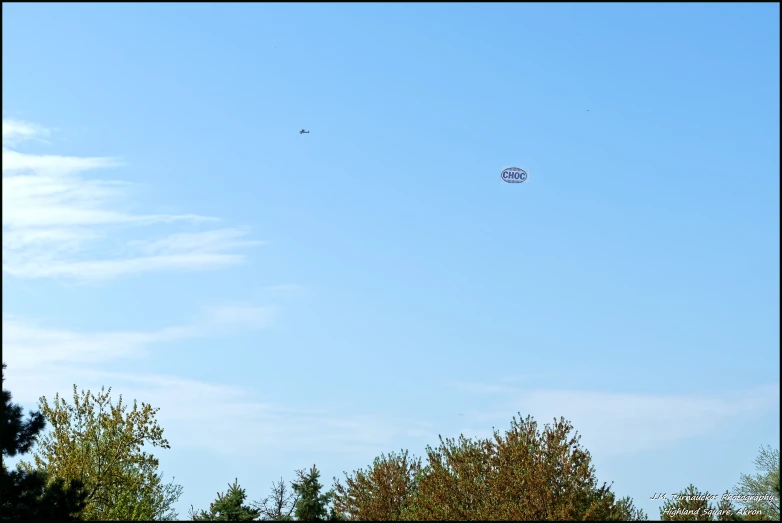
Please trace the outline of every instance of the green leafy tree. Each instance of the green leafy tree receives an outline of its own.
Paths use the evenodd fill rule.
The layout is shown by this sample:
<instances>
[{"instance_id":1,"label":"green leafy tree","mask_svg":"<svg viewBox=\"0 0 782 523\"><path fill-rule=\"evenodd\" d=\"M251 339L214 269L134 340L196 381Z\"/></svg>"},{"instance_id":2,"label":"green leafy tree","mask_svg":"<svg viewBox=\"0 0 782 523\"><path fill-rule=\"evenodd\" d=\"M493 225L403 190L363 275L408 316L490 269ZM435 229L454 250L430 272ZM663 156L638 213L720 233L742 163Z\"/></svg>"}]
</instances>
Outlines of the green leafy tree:
<instances>
[{"instance_id":1,"label":"green leafy tree","mask_svg":"<svg viewBox=\"0 0 782 523\"><path fill-rule=\"evenodd\" d=\"M155 519L159 521L176 521L180 518L173 505L179 500L183 491L182 485L176 484L172 476L172 481L168 483L162 484L161 490L156 496L154 504L156 507L156 515ZM162 483L162 473L160 479Z\"/></svg>"},{"instance_id":2,"label":"green leafy tree","mask_svg":"<svg viewBox=\"0 0 782 523\"><path fill-rule=\"evenodd\" d=\"M178 515L173 506L181 495L183 487L172 482L163 485L162 476L157 474L153 463L147 462L138 463L122 462L120 464L128 481L142 482L149 481L148 489L141 486L134 488L128 487L108 494L112 497L103 516L107 520L132 521L144 520L169 521L178 519ZM111 446L113 441L121 437L116 427L110 431L104 431L101 435L101 446ZM149 473L143 473L145 468Z\"/></svg>"},{"instance_id":3,"label":"green leafy tree","mask_svg":"<svg viewBox=\"0 0 782 523\"><path fill-rule=\"evenodd\" d=\"M45 417L39 412L29 412L29 418L25 420L20 405L12 403L12 393L3 386L2 393L2 469L0 473L0 488L2 492L2 500L0 504L0 520L17 520L40 519L77 520L85 504L86 493L82 490L80 481L65 482L62 478L50 481L46 473L40 470L7 470L5 462L6 458L29 453L39 434L45 427ZM2 363L2 381L4 384L6 363Z\"/></svg>"},{"instance_id":4,"label":"green leafy tree","mask_svg":"<svg viewBox=\"0 0 782 523\"><path fill-rule=\"evenodd\" d=\"M744 474L741 475L739 483L733 490L732 495L743 499L736 500L746 510L753 513L759 512L767 519L780 521L780 451L767 446L760 448L759 454L755 460L756 474L752 476Z\"/></svg>"},{"instance_id":5,"label":"green leafy tree","mask_svg":"<svg viewBox=\"0 0 782 523\"><path fill-rule=\"evenodd\" d=\"M735 505L730 498L730 494L727 490L720 500L716 508L716 514L712 517L716 521L744 521L749 519L752 520L756 518L750 517L746 517Z\"/></svg>"},{"instance_id":6,"label":"green leafy tree","mask_svg":"<svg viewBox=\"0 0 782 523\"><path fill-rule=\"evenodd\" d=\"M618 503L608 484L599 485L588 452L579 445L580 436L571 434L572 426L562 418L540 431L531 417L518 422L514 416L510 428L503 436L496 430L493 438L472 440L461 435L458 440L440 438L440 445L436 448L427 447L428 464L419 473L413 499L404 515L404 519L431 520L608 520L630 517L646 518L626 497Z\"/></svg>"},{"instance_id":7,"label":"green leafy tree","mask_svg":"<svg viewBox=\"0 0 782 523\"><path fill-rule=\"evenodd\" d=\"M633 500L628 496L616 501L611 512L611 514L607 519L614 521L639 521L648 520L647 516L643 510L634 506Z\"/></svg>"},{"instance_id":8,"label":"green leafy tree","mask_svg":"<svg viewBox=\"0 0 782 523\"><path fill-rule=\"evenodd\" d=\"M417 478L422 469L420 458L410 458L405 450L398 454L392 453L376 458L368 470L359 469L349 476L347 472L344 486L335 478L334 510L344 515L346 519L385 521L401 521L413 498L417 485Z\"/></svg>"},{"instance_id":9,"label":"green leafy tree","mask_svg":"<svg viewBox=\"0 0 782 523\"><path fill-rule=\"evenodd\" d=\"M246 497L246 491L238 485L238 477L233 484L229 484L229 488L226 494L218 493L216 501L210 504L210 508L208 512L204 510L197 512L191 507L191 518L195 521L249 521L257 519L260 515L259 509L244 505Z\"/></svg>"},{"instance_id":10,"label":"green leafy tree","mask_svg":"<svg viewBox=\"0 0 782 523\"><path fill-rule=\"evenodd\" d=\"M692 484L680 493L673 495L671 499L666 499L660 509L660 516L662 521L712 521L713 517L708 511L712 509L712 505L709 501L709 494L701 492Z\"/></svg>"},{"instance_id":11,"label":"green leafy tree","mask_svg":"<svg viewBox=\"0 0 782 523\"><path fill-rule=\"evenodd\" d=\"M742 521L755 518L747 518L732 502L728 492L721 496L711 494L707 492L702 492L691 484L687 488L665 500L660 510L661 521Z\"/></svg>"},{"instance_id":12,"label":"green leafy tree","mask_svg":"<svg viewBox=\"0 0 782 523\"><path fill-rule=\"evenodd\" d=\"M173 482L162 484L162 474L159 476L155 475L153 479L153 488L135 490L128 488L117 493L106 516L107 520L134 521L143 520L166 521L178 521L178 514L173 506L182 494L183 487ZM131 472L130 476L143 477L143 474L135 474Z\"/></svg>"},{"instance_id":13,"label":"green leafy tree","mask_svg":"<svg viewBox=\"0 0 782 523\"><path fill-rule=\"evenodd\" d=\"M147 404L134 402L130 412L120 396L115 406L110 397L111 388L94 395L88 390L79 394L74 384L73 391L73 404L69 404L57 394L51 406L44 396L40 400L41 411L52 424L53 430L42 439L34 457L34 466L48 472L52 478L81 481L87 493L87 504L82 513L84 520L130 519L134 520L165 519L172 516L170 506L181 492L181 488L166 489L157 473L158 459L143 450L146 445L168 449L170 446L155 418L158 411ZM23 462L23 468L32 469L32 464Z\"/></svg>"},{"instance_id":14,"label":"green leafy tree","mask_svg":"<svg viewBox=\"0 0 782 523\"><path fill-rule=\"evenodd\" d=\"M331 490L325 493L320 493L324 486L319 482L320 474L315 465L308 471L300 470L296 471L299 478L297 482L292 482L292 488L299 498L295 506L295 510L294 514L297 520L308 521L321 521L340 518L335 510L329 511L329 506L334 494Z\"/></svg>"}]
</instances>

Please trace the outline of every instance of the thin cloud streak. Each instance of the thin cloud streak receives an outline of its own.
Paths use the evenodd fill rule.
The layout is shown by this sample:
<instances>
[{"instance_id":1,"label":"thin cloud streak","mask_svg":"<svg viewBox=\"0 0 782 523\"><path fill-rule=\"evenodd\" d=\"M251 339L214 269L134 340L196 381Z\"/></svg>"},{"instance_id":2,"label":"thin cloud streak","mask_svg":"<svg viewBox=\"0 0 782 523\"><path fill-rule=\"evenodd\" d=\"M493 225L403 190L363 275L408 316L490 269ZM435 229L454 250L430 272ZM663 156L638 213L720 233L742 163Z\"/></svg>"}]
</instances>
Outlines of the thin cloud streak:
<instances>
[{"instance_id":1,"label":"thin cloud streak","mask_svg":"<svg viewBox=\"0 0 782 523\"><path fill-rule=\"evenodd\" d=\"M28 154L9 149L5 145L49 134L46 129L27 122L3 119L3 272L18 278L62 278L80 280L104 280L137 273L175 269L202 270L222 268L243 263L247 257L234 251L262 245L260 241L245 239L248 231L236 228L160 234L159 227L179 223L199 224L218 221L218 218L189 214L141 214L128 211L130 204L128 189L132 184L114 180L87 179L81 175L84 171L120 166L116 158L81 157ZM153 227L158 238L125 239L131 228ZM116 242L125 247L118 250Z\"/></svg>"},{"instance_id":2,"label":"thin cloud streak","mask_svg":"<svg viewBox=\"0 0 782 523\"><path fill-rule=\"evenodd\" d=\"M13 390L16 401L26 404L44 394L50 400L56 391L69 400L74 382L80 390L99 390L101 386L111 386L115 401L121 393L124 402L137 399L160 409L157 417L168 438L176 448L206 451L228 457L255 457L282 451L375 455L394 446L394 441L401 437L412 437L428 443L438 437L432 423L378 414L357 414L330 408L317 409L285 406L257 399L258 393L240 388L158 374L135 375L66 367L67 373L61 368L46 367L13 372L13 381L7 385ZM43 392L40 383L46 384Z\"/></svg>"},{"instance_id":3,"label":"thin cloud streak","mask_svg":"<svg viewBox=\"0 0 782 523\"><path fill-rule=\"evenodd\" d=\"M710 434L728 424L779 410L779 382L748 389L709 395L673 395L600 392L586 390L536 389L522 390L506 395L501 409L478 412L467 412L466 420L484 425L493 421L499 430L507 426L512 416L531 414L540 426L564 416L582 436L582 442L593 454L603 456L626 456L667 447L681 441ZM489 430L466 427L467 433L487 437L492 434ZM484 392L499 392L488 387Z\"/></svg>"},{"instance_id":4,"label":"thin cloud streak","mask_svg":"<svg viewBox=\"0 0 782 523\"><path fill-rule=\"evenodd\" d=\"M2 339L4 360L17 369L27 369L40 366L74 363L85 365L102 363L129 358L138 358L147 355L151 345L173 342L216 335L227 327L254 328L264 328L272 325L276 311L275 306L257 307L227 306L210 309L202 321L187 325L173 326L151 331L126 331L80 332L54 328L13 315L3 313L2 326Z\"/></svg>"},{"instance_id":5,"label":"thin cloud streak","mask_svg":"<svg viewBox=\"0 0 782 523\"><path fill-rule=\"evenodd\" d=\"M237 229L221 229L196 233L183 233L171 235L160 240L150 241L131 242L131 245L138 246L143 253L151 255L169 255L173 253L212 253L230 249L264 245L266 242L241 239L247 232Z\"/></svg>"},{"instance_id":6,"label":"thin cloud streak","mask_svg":"<svg viewBox=\"0 0 782 523\"><path fill-rule=\"evenodd\" d=\"M35 155L19 153L3 146L3 176L19 176L33 174L40 176L56 177L63 178L69 175L88 170L121 166L123 164L118 159L98 157L76 157L56 155Z\"/></svg>"},{"instance_id":7,"label":"thin cloud streak","mask_svg":"<svg viewBox=\"0 0 782 523\"><path fill-rule=\"evenodd\" d=\"M3 270L13 276L27 278L60 277L67 277L83 280L106 280L120 276L166 270L203 270L227 267L243 263L245 259L242 255L228 254L211 254L193 253L189 254L142 257L119 260L79 262L71 262L49 261L43 255L37 258L42 262L14 263L4 264Z\"/></svg>"},{"instance_id":8,"label":"thin cloud streak","mask_svg":"<svg viewBox=\"0 0 782 523\"><path fill-rule=\"evenodd\" d=\"M69 399L74 383L81 389L95 390L110 385L115 399L121 394L125 401L140 400L161 408L158 416L168 438L179 447L206 450L228 456L263 454L272 451L301 451L345 453L365 452L370 454L389 447L397 437L411 437L429 441L437 438L430 423L411 419L370 414L357 414L334 408L297 408L257 399L257 393L241 388L153 373L136 374L106 371L97 366L131 357L149 356L149 346L213 334L224 326L264 327L273 308L230 306L212 309L203 325L173 327L147 332L116 332L82 333L51 329L6 314L3 319L4 356L11 370L7 386L13 389L16 401L26 404L37 400L43 394L51 398L56 392Z\"/></svg>"},{"instance_id":9,"label":"thin cloud streak","mask_svg":"<svg viewBox=\"0 0 782 523\"><path fill-rule=\"evenodd\" d=\"M35 140L44 141L43 136L49 136L49 130L35 124L19 120L11 119L3 119L2 124L2 141L3 145L12 145L19 142L29 140Z\"/></svg>"}]
</instances>

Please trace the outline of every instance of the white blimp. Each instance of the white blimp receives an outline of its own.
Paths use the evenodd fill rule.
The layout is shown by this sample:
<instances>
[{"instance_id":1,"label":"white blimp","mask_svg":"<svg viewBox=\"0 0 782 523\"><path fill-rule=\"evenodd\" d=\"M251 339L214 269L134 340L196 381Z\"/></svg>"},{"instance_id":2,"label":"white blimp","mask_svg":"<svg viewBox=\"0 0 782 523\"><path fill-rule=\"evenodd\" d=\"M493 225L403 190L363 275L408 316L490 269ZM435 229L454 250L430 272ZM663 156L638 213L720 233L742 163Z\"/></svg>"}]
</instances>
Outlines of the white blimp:
<instances>
[{"instance_id":1,"label":"white blimp","mask_svg":"<svg viewBox=\"0 0 782 523\"><path fill-rule=\"evenodd\" d=\"M528 177L528 174L526 170L516 167L507 167L502 169L501 174L501 179L508 183L522 183L526 181Z\"/></svg>"}]
</instances>

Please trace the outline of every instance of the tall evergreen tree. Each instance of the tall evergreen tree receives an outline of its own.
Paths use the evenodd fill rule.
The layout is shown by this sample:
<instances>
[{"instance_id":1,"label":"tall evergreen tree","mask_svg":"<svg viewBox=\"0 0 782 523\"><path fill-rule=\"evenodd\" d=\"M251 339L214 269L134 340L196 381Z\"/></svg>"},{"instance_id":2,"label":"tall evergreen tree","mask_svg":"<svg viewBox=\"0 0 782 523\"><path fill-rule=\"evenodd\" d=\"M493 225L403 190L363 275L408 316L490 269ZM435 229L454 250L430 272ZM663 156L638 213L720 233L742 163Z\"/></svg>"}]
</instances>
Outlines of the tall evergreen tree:
<instances>
[{"instance_id":1,"label":"tall evergreen tree","mask_svg":"<svg viewBox=\"0 0 782 523\"><path fill-rule=\"evenodd\" d=\"M319 481L320 473L314 464L308 473L303 470L296 471L299 477L298 481L292 483L293 490L299 495L299 499L296 504L295 513L297 520L308 521L323 521L329 519L337 519L336 513L332 510L330 515L328 508L334 494L331 490L323 494L321 492L323 486Z\"/></svg>"},{"instance_id":2,"label":"tall evergreen tree","mask_svg":"<svg viewBox=\"0 0 782 523\"><path fill-rule=\"evenodd\" d=\"M2 501L0 505L0 520L46 519L77 520L85 504L85 495L80 482L74 481L67 484L61 478L51 482L44 470L20 470L8 471L5 464L6 458L30 452L39 434L45 427L45 420L41 412L30 412L27 420L23 419L22 406L12 403L12 394L3 385L2 396L2 470L0 474L0 487L2 491ZM2 383L5 379L4 372L7 365L3 362L2 367Z\"/></svg>"},{"instance_id":3,"label":"tall evergreen tree","mask_svg":"<svg viewBox=\"0 0 782 523\"><path fill-rule=\"evenodd\" d=\"M676 495L676 497L665 501L660 509L660 516L662 521L712 521L713 517L708 512L711 508L709 493L700 492L695 486L691 484L683 491Z\"/></svg>"},{"instance_id":4,"label":"tall evergreen tree","mask_svg":"<svg viewBox=\"0 0 782 523\"><path fill-rule=\"evenodd\" d=\"M723 496L717 506L716 513L713 518L717 521L742 521L746 519L743 515L739 514L736 507L728 497ZM727 490L725 494L729 494Z\"/></svg>"},{"instance_id":5,"label":"tall evergreen tree","mask_svg":"<svg viewBox=\"0 0 782 523\"><path fill-rule=\"evenodd\" d=\"M196 512L191 508L191 518L195 521L251 521L257 519L260 515L260 510L244 505L246 497L246 491L238 485L238 477L232 485L229 484L229 489L225 495L221 493L217 494L218 498L215 502L211 503L209 512L203 510Z\"/></svg>"},{"instance_id":6,"label":"tall evergreen tree","mask_svg":"<svg viewBox=\"0 0 782 523\"><path fill-rule=\"evenodd\" d=\"M627 496L616 501L611 511L611 514L605 519L612 521L643 521L648 520L648 517L643 510L635 506L633 500L628 496ZM615 494L611 493L612 497Z\"/></svg>"}]
</instances>

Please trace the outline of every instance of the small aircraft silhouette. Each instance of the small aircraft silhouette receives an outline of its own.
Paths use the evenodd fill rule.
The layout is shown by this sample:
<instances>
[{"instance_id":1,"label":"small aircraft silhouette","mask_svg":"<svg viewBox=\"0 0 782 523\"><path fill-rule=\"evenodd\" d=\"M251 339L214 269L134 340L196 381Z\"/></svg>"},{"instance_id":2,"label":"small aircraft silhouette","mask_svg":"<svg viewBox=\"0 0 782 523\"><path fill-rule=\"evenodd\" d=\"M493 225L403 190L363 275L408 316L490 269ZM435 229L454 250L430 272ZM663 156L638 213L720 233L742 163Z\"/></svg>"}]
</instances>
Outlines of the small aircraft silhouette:
<instances>
[{"instance_id":1,"label":"small aircraft silhouette","mask_svg":"<svg viewBox=\"0 0 782 523\"><path fill-rule=\"evenodd\" d=\"M303 129L300 132L300 134L309 134L309 131L307 131Z\"/></svg>"}]
</instances>

